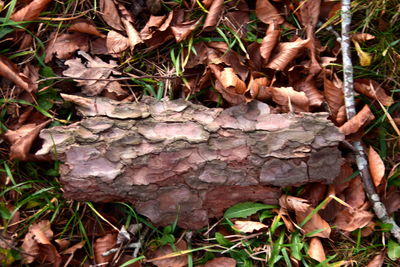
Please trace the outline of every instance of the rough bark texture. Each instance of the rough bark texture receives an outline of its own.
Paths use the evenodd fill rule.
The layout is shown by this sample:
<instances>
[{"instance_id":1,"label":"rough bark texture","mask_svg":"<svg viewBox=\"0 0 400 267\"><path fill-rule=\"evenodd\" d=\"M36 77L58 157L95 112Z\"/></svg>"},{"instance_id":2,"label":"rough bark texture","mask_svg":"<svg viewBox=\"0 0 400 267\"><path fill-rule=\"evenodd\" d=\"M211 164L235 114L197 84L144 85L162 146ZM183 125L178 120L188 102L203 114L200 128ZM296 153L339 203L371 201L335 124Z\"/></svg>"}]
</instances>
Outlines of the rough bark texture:
<instances>
[{"instance_id":1,"label":"rough bark texture","mask_svg":"<svg viewBox=\"0 0 400 267\"><path fill-rule=\"evenodd\" d=\"M51 128L42 131L40 135L44 142L37 155L51 154L62 161L61 180L66 197L82 201L131 201L139 213L146 216L155 224L164 225L172 223L179 212L179 225L185 228L198 228L207 224L208 218L222 215L224 209L238 202L259 201L270 204L276 204L281 191L278 187L319 181L330 184L340 171L341 154L337 147L343 136L333 124L326 119L327 113L271 114L269 106L259 101L226 109L211 109L181 100L158 102L148 97L138 103L122 103L103 98L63 97L78 104L78 111L84 116L83 120L68 126Z\"/></svg>"}]
</instances>

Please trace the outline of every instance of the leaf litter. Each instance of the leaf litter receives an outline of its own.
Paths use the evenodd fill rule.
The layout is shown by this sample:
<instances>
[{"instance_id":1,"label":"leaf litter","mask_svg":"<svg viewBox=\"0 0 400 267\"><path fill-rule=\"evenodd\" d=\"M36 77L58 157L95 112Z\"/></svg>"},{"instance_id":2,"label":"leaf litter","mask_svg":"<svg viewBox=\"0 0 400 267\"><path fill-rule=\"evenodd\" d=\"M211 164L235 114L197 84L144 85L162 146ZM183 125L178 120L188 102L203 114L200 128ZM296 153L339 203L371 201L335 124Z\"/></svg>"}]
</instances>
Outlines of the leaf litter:
<instances>
[{"instance_id":1,"label":"leaf litter","mask_svg":"<svg viewBox=\"0 0 400 267\"><path fill-rule=\"evenodd\" d=\"M277 112L299 113L304 112L325 111L345 135L355 139L364 134L363 128L375 118L373 110L367 105L357 104L358 114L348 121L345 113L340 70L337 66L341 61L335 48L339 44L333 39L334 47L322 42L316 30L319 22L325 22L334 18L338 5L329 1L310 0L297 2L258 0L254 3L247 1L186 1L181 5L172 2L140 1L129 6L123 1L101 0L97 11L91 16L65 18L66 26L60 29L49 27L42 30L35 21L30 23L31 29L38 30L36 38L46 37L44 57L44 63L52 68L55 73L43 74L43 67L37 76L27 63L26 71L20 71L23 62L15 65L19 58L10 59L2 55L0 59L0 74L6 81L1 83L14 91L2 89L5 95L34 105L42 103L37 91L45 92L54 86L60 93L66 93L70 90L90 96L105 96L120 100L131 101L144 94L190 98L210 106L228 107L256 99L267 103ZM311 238L308 253L310 257L320 262L326 258L320 238L329 238L335 227L348 232L370 226L373 218L359 177L347 180L353 173L350 164L344 162L341 173L330 191L325 188L310 187L314 193L304 194L304 198L285 195L280 199L281 208L277 212L290 232L300 230ZM10 117L7 123L8 130L4 136L9 144L10 158L25 161L33 159L31 153L38 132L49 124L50 120L31 121L25 118L32 114L32 107L22 102L6 110ZM22 248L29 253L24 256L24 262L49 262L59 266L63 254L75 255L84 245L83 240L70 247L66 246L59 252L54 245L49 221L40 221L31 225L26 233ZM393 95L388 94L387 85L369 78L357 78L355 82L355 91L363 96L388 108L394 104ZM47 0L33 0L18 4L10 19L16 22L39 20L41 13L55 5ZM94 241L94 257L97 264L113 261L113 256L101 255L116 246L116 234L108 233ZM373 41L377 36L365 32L352 34L352 40L362 68L374 63L374 58L364 50L364 43ZM369 155L369 166L376 188L385 183L385 164L375 150L370 146ZM234 227L243 233L264 232L269 225L253 220L235 220ZM6 41L21 42L21 48L32 43L34 38L27 32L20 31L15 35L8 35ZM52 77L70 78L76 82L64 85L48 84L38 87L38 79ZM399 210L398 191L392 189L384 198L390 212ZM221 260L220 266L235 266L233 259L220 257L207 262L203 266L213 266ZM183 266L187 263L186 255L164 259L174 266ZM316 212L317 205L331 193L339 200L330 202ZM174 252L173 245L158 248L156 255L161 257ZM142 83L136 83L126 77L130 73ZM294 15L300 24L288 16ZM141 85L148 82L147 91ZM332 207L336 207L335 211L328 214ZM51 104L59 105L54 98ZM40 109L47 117L52 116ZM377 256L376 262L383 260Z\"/></svg>"}]
</instances>

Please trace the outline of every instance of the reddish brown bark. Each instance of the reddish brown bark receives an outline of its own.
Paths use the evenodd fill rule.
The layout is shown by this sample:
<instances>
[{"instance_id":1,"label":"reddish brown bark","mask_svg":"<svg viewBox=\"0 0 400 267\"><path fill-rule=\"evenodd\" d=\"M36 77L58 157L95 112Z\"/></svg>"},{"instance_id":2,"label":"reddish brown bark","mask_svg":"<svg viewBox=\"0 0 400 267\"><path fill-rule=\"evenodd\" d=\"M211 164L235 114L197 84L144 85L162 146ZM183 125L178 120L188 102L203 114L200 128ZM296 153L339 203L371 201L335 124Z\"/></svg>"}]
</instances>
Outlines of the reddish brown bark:
<instances>
[{"instance_id":1,"label":"reddish brown bark","mask_svg":"<svg viewBox=\"0 0 400 267\"><path fill-rule=\"evenodd\" d=\"M134 204L138 212L148 217L154 224L163 225L171 224L179 213L179 225L186 228L198 228L207 224L208 218L222 215L224 209L238 202L249 201L259 201L275 205L280 194L279 187L319 181L330 184L340 171L341 154L337 147L343 136L333 124L326 119L327 113L271 114L269 106L259 101L226 109L211 109L181 100L158 102L148 97L139 103L123 103L101 98L82 98L63 95L66 99L75 102L84 119L71 125L43 130L40 135L44 142L37 155L52 153L54 157L62 161L61 180L66 197L83 201L128 201Z\"/></svg>"}]
</instances>

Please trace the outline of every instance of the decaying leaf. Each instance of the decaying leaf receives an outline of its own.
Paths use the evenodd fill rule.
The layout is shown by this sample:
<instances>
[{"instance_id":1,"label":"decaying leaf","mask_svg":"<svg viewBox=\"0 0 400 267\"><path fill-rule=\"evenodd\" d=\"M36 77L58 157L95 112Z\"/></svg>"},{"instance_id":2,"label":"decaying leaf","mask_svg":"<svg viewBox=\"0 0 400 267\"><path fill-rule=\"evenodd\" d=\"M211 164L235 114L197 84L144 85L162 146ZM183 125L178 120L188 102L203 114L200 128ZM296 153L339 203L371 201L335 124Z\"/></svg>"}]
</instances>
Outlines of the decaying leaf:
<instances>
[{"instance_id":1,"label":"decaying leaf","mask_svg":"<svg viewBox=\"0 0 400 267\"><path fill-rule=\"evenodd\" d=\"M200 19L198 20L196 20L184 22L171 26L171 29L176 41L176 42L180 42L184 40L197 28L201 21Z\"/></svg>"},{"instance_id":2,"label":"decaying leaf","mask_svg":"<svg viewBox=\"0 0 400 267\"><path fill-rule=\"evenodd\" d=\"M51 2L51 0L34 0L27 5L14 13L10 18L14 21L28 21L35 20L39 15L46 7L49 2Z\"/></svg>"},{"instance_id":3,"label":"decaying leaf","mask_svg":"<svg viewBox=\"0 0 400 267\"><path fill-rule=\"evenodd\" d=\"M313 75L309 74L309 75L305 77L306 78L300 80L294 81L293 86L296 91L304 92L307 97L308 98L310 107L320 107L323 102L323 96L319 90L317 89Z\"/></svg>"},{"instance_id":4,"label":"decaying leaf","mask_svg":"<svg viewBox=\"0 0 400 267\"><path fill-rule=\"evenodd\" d=\"M30 85L28 78L21 73L20 73L18 69L13 62L4 56L0 55L0 76L1 76L11 81L21 88L28 92L32 92L33 88L34 87Z\"/></svg>"},{"instance_id":5,"label":"decaying leaf","mask_svg":"<svg viewBox=\"0 0 400 267\"><path fill-rule=\"evenodd\" d=\"M49 120L39 124L33 123L27 124L23 126L17 130L13 131L14 130L8 130L4 135L7 140L11 143L10 154L10 159L18 159L23 161L29 159L29 151L34 141L39 134L42 129L51 121Z\"/></svg>"},{"instance_id":6,"label":"decaying leaf","mask_svg":"<svg viewBox=\"0 0 400 267\"><path fill-rule=\"evenodd\" d=\"M309 29L313 30L317 24L320 12L321 0L309 0L305 1L302 1L300 5L300 16L302 25L303 25L308 29ZM306 31L309 32L309 30Z\"/></svg>"},{"instance_id":7,"label":"decaying leaf","mask_svg":"<svg viewBox=\"0 0 400 267\"><path fill-rule=\"evenodd\" d=\"M263 101L271 98L272 96L271 89L267 86L271 83L270 82L266 77L253 78L253 76L251 76L249 83L247 87L246 95L250 94L250 99L257 99Z\"/></svg>"},{"instance_id":8,"label":"decaying leaf","mask_svg":"<svg viewBox=\"0 0 400 267\"><path fill-rule=\"evenodd\" d=\"M355 133L359 130L370 121L371 121L375 118L368 105L365 105L361 111L359 112L352 118L344 124L339 128L343 134L348 135L354 133Z\"/></svg>"},{"instance_id":9,"label":"decaying leaf","mask_svg":"<svg viewBox=\"0 0 400 267\"><path fill-rule=\"evenodd\" d=\"M280 34L280 30L279 26L276 22L275 24L271 24L269 25L267 30L266 35L263 39L260 48L260 54L266 63L269 61L271 54L277 43L279 39Z\"/></svg>"},{"instance_id":10,"label":"decaying leaf","mask_svg":"<svg viewBox=\"0 0 400 267\"><path fill-rule=\"evenodd\" d=\"M143 43L143 41L140 36L139 32L136 30L132 24L132 23L125 19L122 19L122 21L125 27L127 35L128 35L128 42L131 49L132 51L138 43Z\"/></svg>"},{"instance_id":11,"label":"decaying leaf","mask_svg":"<svg viewBox=\"0 0 400 267\"><path fill-rule=\"evenodd\" d=\"M174 267L181 267L186 266L188 262L187 257L187 255L179 255L177 256L172 253L176 252L171 247L170 245L166 245L156 250L154 257L151 261L152 263L158 267L167 267L165 266ZM176 247L178 251L186 250L187 249L187 245L185 241L181 240L175 244Z\"/></svg>"},{"instance_id":12,"label":"decaying leaf","mask_svg":"<svg viewBox=\"0 0 400 267\"><path fill-rule=\"evenodd\" d=\"M203 30L206 31L210 31L214 30L218 23L221 17L224 7L224 0L213 0L209 10L205 21L203 26Z\"/></svg>"},{"instance_id":13,"label":"decaying leaf","mask_svg":"<svg viewBox=\"0 0 400 267\"><path fill-rule=\"evenodd\" d=\"M370 146L368 152L368 159L369 167L372 179L375 186L378 187L381 183L385 173L385 166L381 158L378 153L374 150L372 146Z\"/></svg>"},{"instance_id":14,"label":"decaying leaf","mask_svg":"<svg viewBox=\"0 0 400 267\"><path fill-rule=\"evenodd\" d=\"M105 35L99 32L95 26L94 24L87 20L81 20L74 22L68 29L68 31L84 33L94 35L103 38L105 38Z\"/></svg>"},{"instance_id":15,"label":"decaying leaf","mask_svg":"<svg viewBox=\"0 0 400 267\"><path fill-rule=\"evenodd\" d=\"M315 260L319 262L322 262L327 259L326 258L325 252L322 244L319 238L318 237L315 237L311 238L308 251L308 255Z\"/></svg>"},{"instance_id":16,"label":"decaying leaf","mask_svg":"<svg viewBox=\"0 0 400 267\"><path fill-rule=\"evenodd\" d=\"M233 69L234 68L229 68L227 67L222 70L220 75L219 80L226 90L229 90L235 93L239 94L243 94L246 90L246 86L244 82L237 76Z\"/></svg>"},{"instance_id":17,"label":"decaying leaf","mask_svg":"<svg viewBox=\"0 0 400 267\"><path fill-rule=\"evenodd\" d=\"M273 101L280 105L284 106L289 107L289 109L293 108L294 111L308 111L309 109L309 101L307 97L304 92L299 92L295 91L292 87L271 87L272 97Z\"/></svg>"},{"instance_id":18,"label":"decaying leaf","mask_svg":"<svg viewBox=\"0 0 400 267\"><path fill-rule=\"evenodd\" d=\"M259 230L263 228L267 228L267 225L264 224L259 222L253 221L242 221L238 220L236 221L235 222L234 227L238 230L245 233L251 233L255 231Z\"/></svg>"},{"instance_id":19,"label":"decaying leaf","mask_svg":"<svg viewBox=\"0 0 400 267\"><path fill-rule=\"evenodd\" d=\"M84 240L72 246L67 249L66 249L59 254L74 254L76 250L81 249L84 245L86 241Z\"/></svg>"},{"instance_id":20,"label":"decaying leaf","mask_svg":"<svg viewBox=\"0 0 400 267\"><path fill-rule=\"evenodd\" d=\"M111 249L115 247L117 239L117 234L114 234L110 233L100 238L97 238L93 246L94 257L97 265L101 264L110 263L114 256L114 254L103 256L103 252L104 253Z\"/></svg>"},{"instance_id":21,"label":"decaying leaf","mask_svg":"<svg viewBox=\"0 0 400 267\"><path fill-rule=\"evenodd\" d=\"M276 55L272 58L267 67L276 70L283 71L290 62L297 57L299 52L309 41L310 40L306 40L298 39L296 41L292 42L285 42L279 43L278 47L278 51Z\"/></svg>"},{"instance_id":22,"label":"decaying leaf","mask_svg":"<svg viewBox=\"0 0 400 267\"><path fill-rule=\"evenodd\" d=\"M380 84L373 80L369 79L356 79L354 83L354 89L358 92L372 99L375 99L379 101L385 106L391 106L393 103L393 99L392 97L387 95L385 91L380 85Z\"/></svg>"},{"instance_id":23,"label":"decaying leaf","mask_svg":"<svg viewBox=\"0 0 400 267\"><path fill-rule=\"evenodd\" d=\"M33 262L34 260L38 260L42 262L49 262L54 264L52 265L58 267L61 263L61 257L54 246L50 242L53 237L53 233L50 227L50 221L47 220L32 224L29 228L28 232L25 236L24 241L21 247L27 254L23 254L23 262L28 264Z\"/></svg>"},{"instance_id":24,"label":"decaying leaf","mask_svg":"<svg viewBox=\"0 0 400 267\"><path fill-rule=\"evenodd\" d=\"M99 4L102 18L104 19L107 24L116 30L122 31L125 29L124 28L121 22L120 16L118 12L118 10L113 0L100 0Z\"/></svg>"},{"instance_id":25,"label":"decaying leaf","mask_svg":"<svg viewBox=\"0 0 400 267\"><path fill-rule=\"evenodd\" d=\"M130 45L130 41L126 37L119 33L115 31L109 31L107 35L106 41L106 45L109 53L118 55L117 54L126 50Z\"/></svg>"},{"instance_id":26,"label":"decaying leaf","mask_svg":"<svg viewBox=\"0 0 400 267\"><path fill-rule=\"evenodd\" d=\"M103 80L109 78L112 73L117 73L114 69L117 65L114 61L110 61L110 63L106 63L97 57L93 58L86 53L81 51L78 53L83 56L87 59L87 63L83 64L81 59L79 58L68 60L64 64L70 67L62 73L66 76L74 78L80 78L91 79L89 80L83 80L75 79L79 86L83 86L82 91L85 94L90 96L99 95L112 80Z\"/></svg>"},{"instance_id":27,"label":"decaying leaf","mask_svg":"<svg viewBox=\"0 0 400 267\"><path fill-rule=\"evenodd\" d=\"M381 267L383 265L385 258L385 254L386 254L384 250L372 258L372 260L365 266L368 267Z\"/></svg>"},{"instance_id":28,"label":"decaying leaf","mask_svg":"<svg viewBox=\"0 0 400 267\"><path fill-rule=\"evenodd\" d=\"M235 267L236 265L236 260L232 258L228 257L218 257L211 260L210 260L205 264L200 267Z\"/></svg>"},{"instance_id":29,"label":"decaying leaf","mask_svg":"<svg viewBox=\"0 0 400 267\"><path fill-rule=\"evenodd\" d=\"M56 36L55 32L50 39L46 49L46 53L45 62L47 63L51 61L54 56L60 59L66 59L70 58L75 51L80 50L87 52L89 48L88 40L89 41L88 35L77 32L70 33L72 34L67 33Z\"/></svg>"},{"instance_id":30,"label":"decaying leaf","mask_svg":"<svg viewBox=\"0 0 400 267\"><path fill-rule=\"evenodd\" d=\"M334 225L338 227L339 229L350 232L360 228L364 227L373 219L374 215L370 212L365 210L357 209L351 209L346 207L336 218L334 222Z\"/></svg>"},{"instance_id":31,"label":"decaying leaf","mask_svg":"<svg viewBox=\"0 0 400 267\"><path fill-rule=\"evenodd\" d=\"M339 110L343 105L344 107L344 96L342 88L343 87L342 82L334 73L332 80L327 79L327 77L324 78L324 95L326 99L328 105L330 109L331 116L335 119L336 119Z\"/></svg>"},{"instance_id":32,"label":"decaying leaf","mask_svg":"<svg viewBox=\"0 0 400 267\"><path fill-rule=\"evenodd\" d=\"M276 24L281 24L285 21L276 8L271 4L269 0L257 0L256 5L256 15L259 20L267 24L273 24L278 23Z\"/></svg>"}]
</instances>

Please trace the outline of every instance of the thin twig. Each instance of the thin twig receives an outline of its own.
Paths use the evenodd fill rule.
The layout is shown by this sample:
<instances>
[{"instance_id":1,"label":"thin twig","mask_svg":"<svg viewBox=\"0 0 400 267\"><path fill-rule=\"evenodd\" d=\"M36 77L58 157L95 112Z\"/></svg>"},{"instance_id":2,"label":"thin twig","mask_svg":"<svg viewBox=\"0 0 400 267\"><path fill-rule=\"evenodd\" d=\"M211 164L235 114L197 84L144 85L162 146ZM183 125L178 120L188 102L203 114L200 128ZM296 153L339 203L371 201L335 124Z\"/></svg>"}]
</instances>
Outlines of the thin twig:
<instances>
[{"instance_id":1,"label":"thin twig","mask_svg":"<svg viewBox=\"0 0 400 267\"><path fill-rule=\"evenodd\" d=\"M350 36L351 14L350 5L352 0L342 0L341 7L342 27L341 42L343 62L343 81L344 79L343 87L345 99L346 112L348 120L349 120L356 114L353 87L353 67L351 59L350 43L351 45ZM400 228L396 223L392 217L388 215L386 208L380 200L379 196L376 191L372 181L367 162L365 153L361 141L354 141L353 145L356 150L356 162L362 178L365 190L370 201L371 202L376 215L382 222L392 225L391 232L394 237L400 242Z\"/></svg>"}]
</instances>

